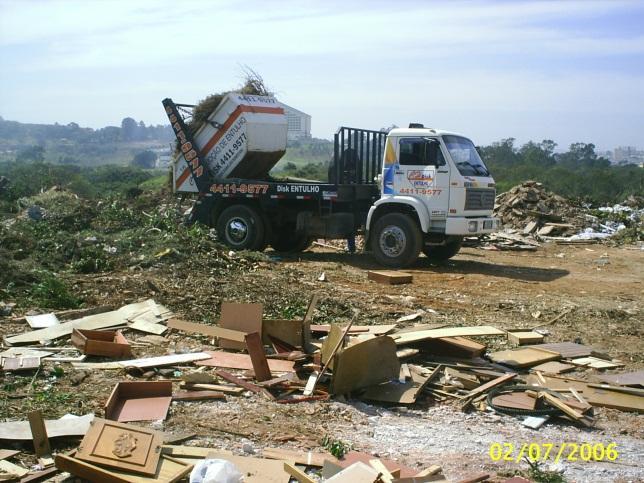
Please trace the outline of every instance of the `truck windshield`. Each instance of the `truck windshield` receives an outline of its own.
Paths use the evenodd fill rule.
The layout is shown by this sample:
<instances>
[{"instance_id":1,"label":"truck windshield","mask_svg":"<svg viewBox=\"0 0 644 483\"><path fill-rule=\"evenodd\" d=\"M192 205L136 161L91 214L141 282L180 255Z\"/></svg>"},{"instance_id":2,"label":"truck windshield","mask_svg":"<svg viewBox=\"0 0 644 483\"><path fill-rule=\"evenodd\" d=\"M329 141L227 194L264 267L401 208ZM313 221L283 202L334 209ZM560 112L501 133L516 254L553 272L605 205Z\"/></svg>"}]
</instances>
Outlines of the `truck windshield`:
<instances>
[{"instance_id":1,"label":"truck windshield","mask_svg":"<svg viewBox=\"0 0 644 483\"><path fill-rule=\"evenodd\" d=\"M466 176L489 176L489 172L480 157L473 143L468 139L463 137L448 135L444 135L443 139L448 150L461 175Z\"/></svg>"}]
</instances>

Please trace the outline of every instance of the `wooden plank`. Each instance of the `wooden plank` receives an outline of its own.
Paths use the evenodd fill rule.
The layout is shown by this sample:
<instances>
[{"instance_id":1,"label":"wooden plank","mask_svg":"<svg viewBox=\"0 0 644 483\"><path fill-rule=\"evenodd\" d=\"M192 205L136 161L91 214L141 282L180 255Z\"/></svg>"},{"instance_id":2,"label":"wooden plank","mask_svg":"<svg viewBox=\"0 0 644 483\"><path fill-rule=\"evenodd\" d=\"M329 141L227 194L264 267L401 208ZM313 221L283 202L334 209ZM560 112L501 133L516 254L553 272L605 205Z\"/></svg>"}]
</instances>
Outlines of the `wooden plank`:
<instances>
[{"instance_id":1,"label":"wooden plank","mask_svg":"<svg viewBox=\"0 0 644 483\"><path fill-rule=\"evenodd\" d=\"M333 367L333 359L332 355L340 349L336 349L339 343L339 348L342 348L346 334L346 327L343 328L336 324L333 324L327 336L323 342L320 351L320 361L324 364L328 363L328 367L332 369Z\"/></svg>"},{"instance_id":2,"label":"wooden plank","mask_svg":"<svg viewBox=\"0 0 644 483\"><path fill-rule=\"evenodd\" d=\"M289 345L294 349L305 346L303 346L303 328L301 320L266 319L262 321L263 342L268 343L271 341L271 337Z\"/></svg>"},{"instance_id":3,"label":"wooden plank","mask_svg":"<svg viewBox=\"0 0 644 483\"><path fill-rule=\"evenodd\" d=\"M220 392L203 390L205 391L176 391L172 396L172 401L194 401L199 400L226 399L226 395Z\"/></svg>"},{"instance_id":4,"label":"wooden plank","mask_svg":"<svg viewBox=\"0 0 644 483\"><path fill-rule=\"evenodd\" d=\"M256 393L262 394L270 400L275 400L275 398L269 391L264 388L238 378L227 372L220 370L216 370L215 372L218 376L243 388Z\"/></svg>"},{"instance_id":5,"label":"wooden plank","mask_svg":"<svg viewBox=\"0 0 644 483\"><path fill-rule=\"evenodd\" d=\"M499 351L491 353L488 358L497 363L514 367L529 367L557 359L561 357L558 353L540 349L538 349L533 346L519 349Z\"/></svg>"},{"instance_id":6,"label":"wooden plank","mask_svg":"<svg viewBox=\"0 0 644 483\"><path fill-rule=\"evenodd\" d=\"M128 327L131 329L150 334L161 335L167 331L168 327L158 323L149 322L144 320L136 320L128 324Z\"/></svg>"},{"instance_id":7,"label":"wooden plank","mask_svg":"<svg viewBox=\"0 0 644 483\"><path fill-rule=\"evenodd\" d=\"M349 331L349 335L359 334L386 335L396 329L397 324L390 324L386 325L353 325ZM311 325L311 331L319 333L328 333L334 324L325 324L321 325Z\"/></svg>"},{"instance_id":8,"label":"wooden plank","mask_svg":"<svg viewBox=\"0 0 644 483\"><path fill-rule=\"evenodd\" d=\"M504 394L497 396L492 399L492 403L496 406L501 406L501 407L525 410L535 410L536 399L524 393L515 392L515 393Z\"/></svg>"},{"instance_id":9,"label":"wooden plank","mask_svg":"<svg viewBox=\"0 0 644 483\"><path fill-rule=\"evenodd\" d=\"M134 367L143 369L147 368L169 366L208 360L211 356L209 352L196 352L198 353L177 354L155 357L130 360L101 363L88 363L82 362L76 363L72 363L72 366L77 369L98 369L113 370Z\"/></svg>"},{"instance_id":10,"label":"wooden plank","mask_svg":"<svg viewBox=\"0 0 644 483\"><path fill-rule=\"evenodd\" d=\"M590 356L593 352L593 348L587 346L570 342L561 342L559 343L549 343L530 346L539 349L543 349L560 354L562 358L567 359Z\"/></svg>"},{"instance_id":11,"label":"wooden plank","mask_svg":"<svg viewBox=\"0 0 644 483\"><path fill-rule=\"evenodd\" d=\"M28 413L28 419L32 435L35 453L38 458L43 457L51 457L51 450L43 416L41 410L36 410Z\"/></svg>"},{"instance_id":12,"label":"wooden plank","mask_svg":"<svg viewBox=\"0 0 644 483\"><path fill-rule=\"evenodd\" d=\"M633 372L607 375L595 376L599 379L604 382L615 385L632 386L637 386L644 387L644 370L641 370Z\"/></svg>"},{"instance_id":13,"label":"wooden plank","mask_svg":"<svg viewBox=\"0 0 644 483\"><path fill-rule=\"evenodd\" d=\"M545 373L555 374L559 374L575 370L575 366L571 364L567 364L556 361L552 361L543 363L533 367L529 370L532 372L537 371Z\"/></svg>"},{"instance_id":14,"label":"wooden plank","mask_svg":"<svg viewBox=\"0 0 644 483\"><path fill-rule=\"evenodd\" d=\"M394 475L388 470L380 460L376 459L369 460L369 465L377 471L381 475L379 476L383 483L392 483L394 479Z\"/></svg>"},{"instance_id":15,"label":"wooden plank","mask_svg":"<svg viewBox=\"0 0 644 483\"><path fill-rule=\"evenodd\" d=\"M219 322L220 327L246 333L257 332L262 333L262 323L263 305L259 303L247 304L249 303L237 303L223 302L221 306L221 314ZM224 338L220 338L218 342L220 347L228 349L245 350L245 342L240 342Z\"/></svg>"},{"instance_id":16,"label":"wooden plank","mask_svg":"<svg viewBox=\"0 0 644 483\"><path fill-rule=\"evenodd\" d=\"M168 321L167 327L172 329L179 330L184 332L193 333L204 335L211 337L219 337L238 342L244 342L245 333L240 331L209 325L190 322L174 318Z\"/></svg>"},{"instance_id":17,"label":"wooden plank","mask_svg":"<svg viewBox=\"0 0 644 483\"><path fill-rule=\"evenodd\" d=\"M313 316L313 314L319 298L319 293L314 293L311 298L307 307L307 310L304 317L302 321L302 346L304 350L308 353L311 349L315 349L311 345L311 323Z\"/></svg>"},{"instance_id":18,"label":"wooden plank","mask_svg":"<svg viewBox=\"0 0 644 483\"><path fill-rule=\"evenodd\" d=\"M5 338L5 341L10 344L17 344L37 343L43 340L52 340L71 335L74 328L87 329L101 329L125 324L128 317L135 313L150 309L150 302L155 303L150 301L127 305L117 310L83 317L79 319L59 324L55 326Z\"/></svg>"},{"instance_id":19,"label":"wooden plank","mask_svg":"<svg viewBox=\"0 0 644 483\"><path fill-rule=\"evenodd\" d=\"M300 483L317 483L317 479L314 479L310 477L305 473L293 465L293 464L286 462L283 463L284 471L294 478Z\"/></svg>"},{"instance_id":20,"label":"wooden plank","mask_svg":"<svg viewBox=\"0 0 644 483\"><path fill-rule=\"evenodd\" d=\"M517 373L509 373L492 380L482 385L477 388L470 391L465 397L468 398L473 398L488 391L488 390L492 388L503 384L517 377Z\"/></svg>"},{"instance_id":21,"label":"wooden plank","mask_svg":"<svg viewBox=\"0 0 644 483\"><path fill-rule=\"evenodd\" d=\"M569 406L563 401L561 399L557 398L550 394L545 392L540 392L537 394L549 404L554 407L559 409L567 415L577 421L583 420L583 415Z\"/></svg>"},{"instance_id":22,"label":"wooden plank","mask_svg":"<svg viewBox=\"0 0 644 483\"><path fill-rule=\"evenodd\" d=\"M225 393L226 394L232 394L236 395L241 394L245 390L242 388L217 384L198 383L183 383L179 386L188 390L205 390Z\"/></svg>"},{"instance_id":23,"label":"wooden plank","mask_svg":"<svg viewBox=\"0 0 644 483\"><path fill-rule=\"evenodd\" d=\"M0 460L8 459L17 455L20 454L20 451L16 450L0 449Z\"/></svg>"},{"instance_id":24,"label":"wooden plank","mask_svg":"<svg viewBox=\"0 0 644 483\"><path fill-rule=\"evenodd\" d=\"M411 283L413 278L411 274L395 271L390 271L385 270L381 271L367 271L368 279L377 282L391 285Z\"/></svg>"},{"instance_id":25,"label":"wooden plank","mask_svg":"<svg viewBox=\"0 0 644 483\"><path fill-rule=\"evenodd\" d=\"M396 344L390 336L381 336L352 345L338 352L335 357L331 389L332 394L345 394L380 383L398 379L400 371L400 363L396 355Z\"/></svg>"},{"instance_id":26,"label":"wooden plank","mask_svg":"<svg viewBox=\"0 0 644 483\"><path fill-rule=\"evenodd\" d=\"M96 418L80 445L76 454L77 459L87 462L134 473L151 476L157 473L163 439L163 435L161 432L139 427Z\"/></svg>"},{"instance_id":27,"label":"wooden plank","mask_svg":"<svg viewBox=\"0 0 644 483\"><path fill-rule=\"evenodd\" d=\"M610 361L591 356L588 357L584 357L572 359L570 362L575 365L580 366L593 368L598 369L612 369L617 368L624 367L625 363Z\"/></svg>"},{"instance_id":28,"label":"wooden plank","mask_svg":"<svg viewBox=\"0 0 644 483\"><path fill-rule=\"evenodd\" d=\"M394 334L397 336L395 340L397 345L403 345L434 338L457 337L486 336L501 335L505 335L506 332L491 326L471 326L469 327L449 327L436 329L422 330L398 334Z\"/></svg>"},{"instance_id":29,"label":"wooden plank","mask_svg":"<svg viewBox=\"0 0 644 483\"><path fill-rule=\"evenodd\" d=\"M261 335L256 331L245 336L246 345L252 365L256 380L260 382L272 379L272 376L262 342Z\"/></svg>"},{"instance_id":30,"label":"wooden plank","mask_svg":"<svg viewBox=\"0 0 644 483\"><path fill-rule=\"evenodd\" d=\"M41 361L40 357L12 357L8 358L4 357L6 358L2 358L2 367L3 371L10 372L32 370L38 369L41 365Z\"/></svg>"},{"instance_id":31,"label":"wooden plank","mask_svg":"<svg viewBox=\"0 0 644 483\"><path fill-rule=\"evenodd\" d=\"M27 475L20 479L20 483L26 483L46 481L54 481L50 480L60 471L54 466L40 471L31 472ZM53 465L53 459L52 462Z\"/></svg>"},{"instance_id":32,"label":"wooden plank","mask_svg":"<svg viewBox=\"0 0 644 483\"><path fill-rule=\"evenodd\" d=\"M262 451L262 456L266 458L291 461L297 464L308 466L322 467L325 460L333 460L338 461L331 454L308 451L307 452L280 448L264 448Z\"/></svg>"},{"instance_id":33,"label":"wooden plank","mask_svg":"<svg viewBox=\"0 0 644 483\"><path fill-rule=\"evenodd\" d=\"M206 351L205 353L209 355L207 359L196 362L196 365L223 368L245 370L252 370L253 368L250 356L243 354L234 353L219 351ZM269 359L268 365L271 372L293 372L295 361Z\"/></svg>"},{"instance_id":34,"label":"wooden plank","mask_svg":"<svg viewBox=\"0 0 644 483\"><path fill-rule=\"evenodd\" d=\"M0 473L10 475L14 475L15 477L20 478L28 474L29 470L20 466L14 464L5 460L0 460Z\"/></svg>"},{"instance_id":35,"label":"wooden plank","mask_svg":"<svg viewBox=\"0 0 644 483\"><path fill-rule=\"evenodd\" d=\"M513 343L520 346L523 345L533 344L537 344L543 341L544 337L542 334L532 331L508 331L508 340Z\"/></svg>"}]
</instances>

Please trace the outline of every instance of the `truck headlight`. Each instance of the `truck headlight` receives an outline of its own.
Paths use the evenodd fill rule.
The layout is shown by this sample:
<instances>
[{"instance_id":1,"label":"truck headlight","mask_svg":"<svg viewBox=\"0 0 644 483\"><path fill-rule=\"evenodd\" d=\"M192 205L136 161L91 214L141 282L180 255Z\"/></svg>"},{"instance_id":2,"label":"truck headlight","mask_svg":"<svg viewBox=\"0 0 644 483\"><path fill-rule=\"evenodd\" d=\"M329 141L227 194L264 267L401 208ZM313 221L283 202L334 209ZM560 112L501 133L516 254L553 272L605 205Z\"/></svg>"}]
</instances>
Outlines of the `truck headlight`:
<instances>
[{"instance_id":1,"label":"truck headlight","mask_svg":"<svg viewBox=\"0 0 644 483\"><path fill-rule=\"evenodd\" d=\"M477 221L469 221L468 224L468 231L471 232L475 232L477 231L478 223Z\"/></svg>"}]
</instances>

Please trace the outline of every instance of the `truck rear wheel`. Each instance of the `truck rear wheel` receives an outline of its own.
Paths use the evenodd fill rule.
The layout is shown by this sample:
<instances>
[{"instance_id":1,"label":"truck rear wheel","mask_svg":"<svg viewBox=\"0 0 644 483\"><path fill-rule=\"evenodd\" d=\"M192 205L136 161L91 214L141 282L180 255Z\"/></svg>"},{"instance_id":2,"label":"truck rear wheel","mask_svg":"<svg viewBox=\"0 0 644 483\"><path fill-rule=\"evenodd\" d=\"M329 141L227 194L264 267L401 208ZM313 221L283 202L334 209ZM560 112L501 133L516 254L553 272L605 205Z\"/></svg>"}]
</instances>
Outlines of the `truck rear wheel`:
<instances>
[{"instance_id":1,"label":"truck rear wheel","mask_svg":"<svg viewBox=\"0 0 644 483\"><path fill-rule=\"evenodd\" d=\"M216 229L219 239L226 245L235 250L262 250L266 247L265 238L265 228L263 219L256 210L251 207L243 205L229 206L219 215L216 225Z\"/></svg>"},{"instance_id":2,"label":"truck rear wheel","mask_svg":"<svg viewBox=\"0 0 644 483\"><path fill-rule=\"evenodd\" d=\"M460 250L462 242L462 238L448 242L444 245L429 246L423 247L423 253L430 259L434 261L444 261L449 259L455 256Z\"/></svg>"},{"instance_id":3,"label":"truck rear wheel","mask_svg":"<svg viewBox=\"0 0 644 483\"><path fill-rule=\"evenodd\" d=\"M382 265L393 268L402 268L412 265L418 258L422 245L422 234L416 222L408 215L400 213L389 213L381 217L375 224L371 238L372 251L377 261Z\"/></svg>"}]
</instances>

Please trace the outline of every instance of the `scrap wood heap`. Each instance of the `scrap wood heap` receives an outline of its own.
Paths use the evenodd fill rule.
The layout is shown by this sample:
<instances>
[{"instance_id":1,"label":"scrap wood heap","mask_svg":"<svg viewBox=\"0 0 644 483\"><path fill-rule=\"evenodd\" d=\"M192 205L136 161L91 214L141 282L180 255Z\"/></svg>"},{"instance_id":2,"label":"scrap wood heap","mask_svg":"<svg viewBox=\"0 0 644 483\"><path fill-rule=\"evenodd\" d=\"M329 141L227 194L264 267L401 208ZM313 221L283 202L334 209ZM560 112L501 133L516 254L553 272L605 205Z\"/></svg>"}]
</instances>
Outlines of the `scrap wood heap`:
<instances>
[{"instance_id":1,"label":"scrap wood heap","mask_svg":"<svg viewBox=\"0 0 644 483\"><path fill-rule=\"evenodd\" d=\"M2 470L20 481L64 471L92 481L181 481L194 471L206 471L208 466L230 463L233 469L249 476L248 481L319 481L309 472L322 469L323 481L410 481L444 481L440 466L431 466L421 471L352 450L340 459L324 453L303 453L267 447L260 457L240 456L207 448L169 445L170 435L129 423L167 419L171 403L217 400L253 393L277 404L293 404L342 396L384 404L452 403L464 410L490 410L522 419L523 425L536 429L549 420L566 420L586 428L594 424L593 410L602 407L644 413L644 372L593 376L595 382L567 376L572 371L618 369L625 365L588 346L572 342L544 343L544 334L530 329L506 331L489 326L456 327L416 326L399 329L396 324L371 326L354 324L358 313L346 324L316 325L312 323L318 296L313 297L302 320L264 320L262 304L223 303L218 326L184 321L151 299L112 310L108 307L71 313L82 317L64 322L70 314L45 314L24 319L35 330L4 338L9 346L0 355L3 372L7 374L38 370L44 364L69 364L78 371L119 370L130 378L119 381L106 398L103 420L90 414L47 421L36 411L28 420L0 424L0 439L33 441L42 470L30 470L6 460ZM132 357L147 345L128 341L127 331L147 333L140 339L163 343L163 334L173 331L210 342L216 340L219 349L139 358ZM52 455L48 437L84 437L75 452ZM503 337L513 348L489 353L478 337ZM74 347L62 348L51 344L66 337ZM416 316L401 317L404 321L414 320Z\"/></svg>"}]
</instances>

